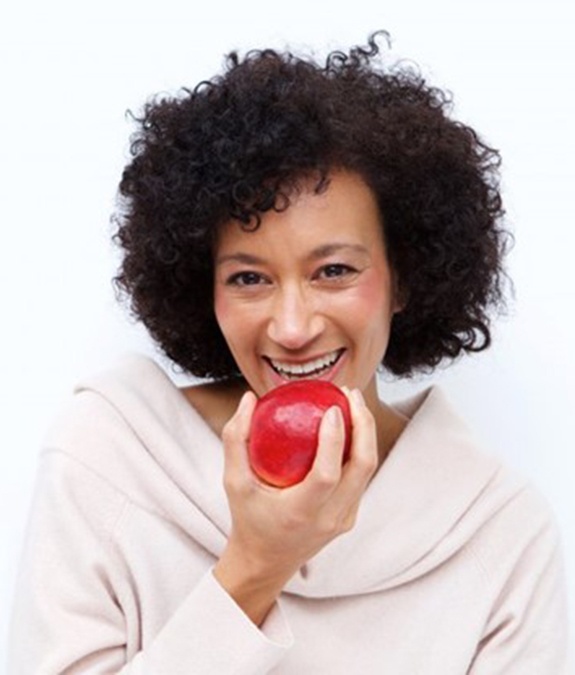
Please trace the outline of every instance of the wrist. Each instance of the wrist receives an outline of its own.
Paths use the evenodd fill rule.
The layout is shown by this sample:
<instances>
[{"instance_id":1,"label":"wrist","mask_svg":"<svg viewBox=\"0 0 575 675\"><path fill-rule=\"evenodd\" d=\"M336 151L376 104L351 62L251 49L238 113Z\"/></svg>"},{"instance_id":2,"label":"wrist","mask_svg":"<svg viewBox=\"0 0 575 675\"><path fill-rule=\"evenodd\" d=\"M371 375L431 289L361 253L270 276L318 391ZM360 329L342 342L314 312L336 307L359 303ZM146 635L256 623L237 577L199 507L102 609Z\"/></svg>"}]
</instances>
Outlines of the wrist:
<instances>
[{"instance_id":1,"label":"wrist","mask_svg":"<svg viewBox=\"0 0 575 675\"><path fill-rule=\"evenodd\" d=\"M293 574L285 571L271 570L264 562L246 555L244 551L239 550L230 542L221 557L216 564L213 571L215 577L218 582L255 625L261 625L280 594L285 584Z\"/></svg>"}]
</instances>

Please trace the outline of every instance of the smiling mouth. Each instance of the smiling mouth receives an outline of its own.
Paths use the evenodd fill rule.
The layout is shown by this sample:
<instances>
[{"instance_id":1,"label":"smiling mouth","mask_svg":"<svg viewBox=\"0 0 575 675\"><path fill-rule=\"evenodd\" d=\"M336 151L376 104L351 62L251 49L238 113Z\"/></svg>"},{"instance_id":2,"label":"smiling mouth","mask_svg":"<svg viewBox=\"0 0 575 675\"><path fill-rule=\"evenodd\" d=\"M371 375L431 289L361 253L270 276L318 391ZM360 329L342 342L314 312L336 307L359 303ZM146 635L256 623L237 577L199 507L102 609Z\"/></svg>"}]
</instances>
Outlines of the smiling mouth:
<instances>
[{"instance_id":1,"label":"smiling mouth","mask_svg":"<svg viewBox=\"0 0 575 675\"><path fill-rule=\"evenodd\" d=\"M282 377L288 379L293 380L318 377L324 374L332 368L340 358L344 351L344 348L334 351L320 358L297 364L284 362L266 357L266 359L276 373Z\"/></svg>"}]
</instances>

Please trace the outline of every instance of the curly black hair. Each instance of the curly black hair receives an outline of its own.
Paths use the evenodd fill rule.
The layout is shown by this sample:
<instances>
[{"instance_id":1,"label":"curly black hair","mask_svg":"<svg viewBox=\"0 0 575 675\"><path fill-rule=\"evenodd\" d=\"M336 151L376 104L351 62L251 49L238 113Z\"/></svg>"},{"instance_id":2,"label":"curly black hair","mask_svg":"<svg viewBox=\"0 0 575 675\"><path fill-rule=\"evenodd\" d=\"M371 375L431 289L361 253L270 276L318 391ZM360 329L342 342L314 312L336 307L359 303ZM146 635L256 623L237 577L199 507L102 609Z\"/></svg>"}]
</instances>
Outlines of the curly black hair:
<instances>
[{"instance_id":1,"label":"curly black hair","mask_svg":"<svg viewBox=\"0 0 575 675\"><path fill-rule=\"evenodd\" d=\"M401 62L386 65L378 43L381 32L371 35L366 46L331 52L322 64L311 58L267 49L227 55L223 74L177 94L150 100L136 121L138 128L131 140L131 162L125 167L119 187L121 199L114 239L122 250L122 262L114 281L119 297L129 298L131 310L170 359L194 376L221 379L240 374L215 318L213 306L213 248L220 226L234 218L244 228L258 228L262 212L287 208L293 189L303 177L317 176L317 191L325 188L331 170L342 169L358 173L373 190L379 204L389 258L408 303L394 318L383 367L398 377L431 370L443 360L486 349L491 342L490 311L505 309L506 279L503 262L510 236L502 225L504 215L499 188L499 153L484 143L472 128L450 118L451 95L427 83L415 67Z\"/></svg>"}]
</instances>

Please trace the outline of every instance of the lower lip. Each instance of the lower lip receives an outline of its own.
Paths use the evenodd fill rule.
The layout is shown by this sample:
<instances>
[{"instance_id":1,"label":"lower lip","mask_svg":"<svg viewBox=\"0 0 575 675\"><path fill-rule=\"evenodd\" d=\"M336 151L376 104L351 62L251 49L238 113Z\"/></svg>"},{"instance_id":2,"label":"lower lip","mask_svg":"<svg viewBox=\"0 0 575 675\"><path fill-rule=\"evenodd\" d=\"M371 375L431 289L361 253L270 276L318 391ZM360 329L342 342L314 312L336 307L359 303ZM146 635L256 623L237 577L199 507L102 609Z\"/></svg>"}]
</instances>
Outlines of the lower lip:
<instances>
[{"instance_id":1,"label":"lower lip","mask_svg":"<svg viewBox=\"0 0 575 675\"><path fill-rule=\"evenodd\" d=\"M271 385L270 389L290 382L308 380L320 380L333 382L341 370L344 361L346 357L346 352L344 351L332 366L317 376L312 375L308 377L302 377L294 378L284 377L275 371L269 362L265 359L270 377Z\"/></svg>"}]
</instances>

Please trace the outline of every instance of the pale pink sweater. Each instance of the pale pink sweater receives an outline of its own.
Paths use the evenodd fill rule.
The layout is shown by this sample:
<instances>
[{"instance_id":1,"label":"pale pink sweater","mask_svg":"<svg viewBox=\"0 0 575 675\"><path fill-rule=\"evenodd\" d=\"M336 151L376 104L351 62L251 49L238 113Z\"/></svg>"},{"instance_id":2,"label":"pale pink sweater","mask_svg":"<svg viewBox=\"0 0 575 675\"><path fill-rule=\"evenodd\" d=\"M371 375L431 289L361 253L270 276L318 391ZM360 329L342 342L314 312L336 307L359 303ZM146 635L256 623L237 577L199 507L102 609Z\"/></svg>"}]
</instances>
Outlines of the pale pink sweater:
<instances>
[{"instance_id":1,"label":"pale pink sweater","mask_svg":"<svg viewBox=\"0 0 575 675\"><path fill-rule=\"evenodd\" d=\"M149 358L134 357L115 370L84 381L50 433L44 449L16 597L10 647L9 675L50 675L58 673L118 673L134 675L372 674L395 675L566 675L566 606L557 533L547 505L532 488L500 465L498 461L478 451L465 428L435 387L399 407L412 421L365 493L355 529L328 545L292 579L260 630L252 624L213 578L211 568L224 548L231 521L222 484L222 444L169 379Z\"/></svg>"}]
</instances>

